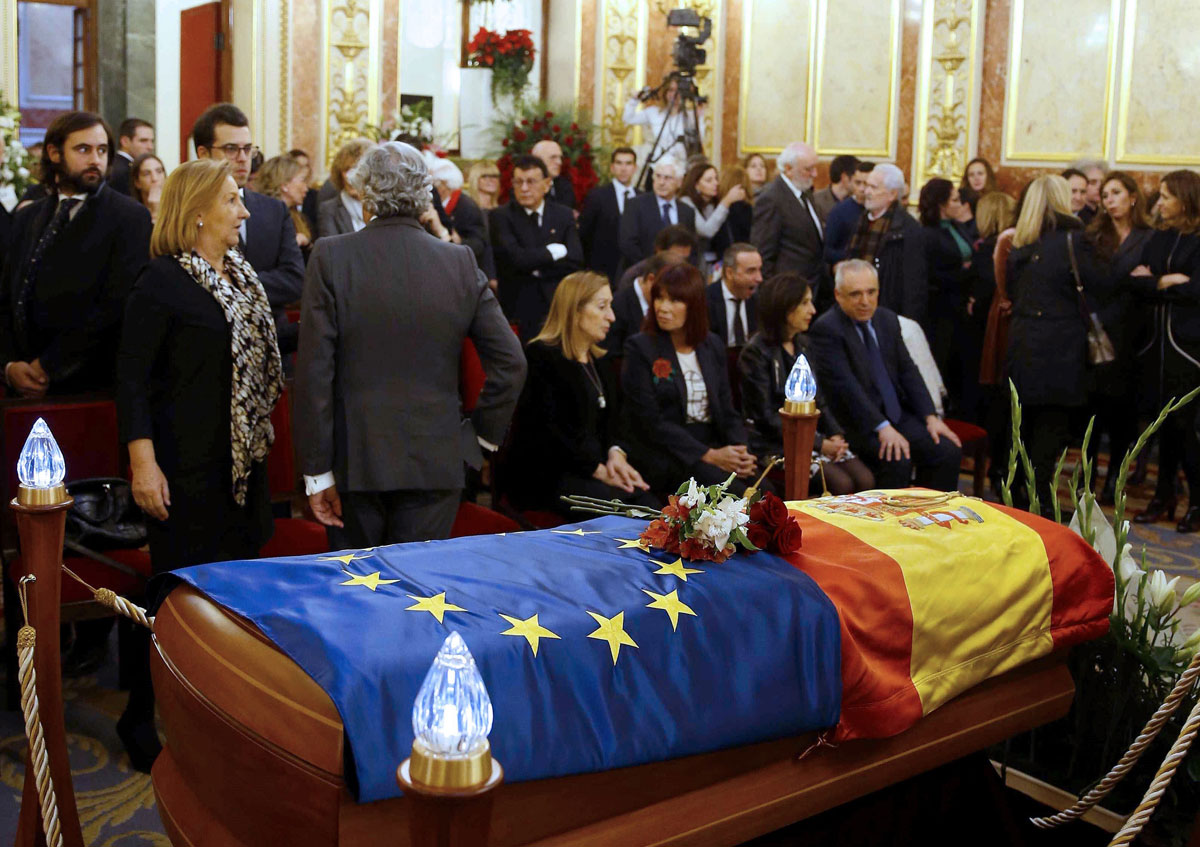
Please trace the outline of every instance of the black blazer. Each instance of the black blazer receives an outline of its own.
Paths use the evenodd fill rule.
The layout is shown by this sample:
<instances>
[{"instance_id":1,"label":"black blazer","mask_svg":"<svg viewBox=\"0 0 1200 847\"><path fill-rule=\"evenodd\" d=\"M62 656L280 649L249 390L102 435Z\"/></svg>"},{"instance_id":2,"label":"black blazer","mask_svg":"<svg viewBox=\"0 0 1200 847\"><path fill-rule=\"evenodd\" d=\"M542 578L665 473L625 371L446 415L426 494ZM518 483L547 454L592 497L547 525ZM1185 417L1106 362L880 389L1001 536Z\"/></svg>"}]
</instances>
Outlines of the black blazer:
<instances>
[{"instance_id":1,"label":"black blazer","mask_svg":"<svg viewBox=\"0 0 1200 847\"><path fill-rule=\"evenodd\" d=\"M823 394L830 400L830 409L844 427L848 442L861 445L874 433L875 427L886 419L881 395L873 377L866 347L854 323L841 308L831 308L814 321L809 332L818 384L823 386ZM871 320L883 360L904 412L923 419L936 411L924 382L902 340L898 317L889 309L879 306Z\"/></svg>"},{"instance_id":2,"label":"black blazer","mask_svg":"<svg viewBox=\"0 0 1200 847\"><path fill-rule=\"evenodd\" d=\"M695 350L708 393L711 422L716 438L714 444L706 444L696 439L686 427L686 394L683 376L670 336L664 333L637 333L625 343L621 382L624 399L622 406L623 428L630 445L628 451L635 467L649 469L658 478L671 475L672 471L686 469L699 462L710 447L747 443L747 434L741 416L733 406L725 343L711 332ZM664 359L671 367L670 377L655 378L654 362Z\"/></svg>"},{"instance_id":3,"label":"black blazer","mask_svg":"<svg viewBox=\"0 0 1200 847\"><path fill-rule=\"evenodd\" d=\"M799 333L792 339L796 355L789 355L780 344L770 344L761 333L757 333L743 349L738 361L741 378L742 405L750 440L750 451L761 458L770 455L783 455L783 437L779 411L786 399L786 382L797 357L805 353L816 375L814 356L805 334ZM823 441L832 435L842 434L843 430L818 383L815 401L820 412L813 450L819 453Z\"/></svg>"},{"instance_id":4,"label":"black blazer","mask_svg":"<svg viewBox=\"0 0 1200 847\"><path fill-rule=\"evenodd\" d=\"M20 334L13 319L34 246L57 211L57 195L51 195L18 211L13 219L12 240L0 281L0 363L38 359L50 378L50 393L75 393L109 387L113 384L116 352L125 301L138 274L149 259L150 215L146 208L103 183L66 225L40 262L32 296L27 306L27 332Z\"/></svg>"},{"instance_id":5,"label":"black blazer","mask_svg":"<svg viewBox=\"0 0 1200 847\"><path fill-rule=\"evenodd\" d=\"M708 306L710 325L710 331L716 334L728 343L728 319L723 284L720 280L706 286L706 295ZM750 337L757 329L757 290L745 303L744 308L746 319L746 338L748 341Z\"/></svg>"},{"instance_id":6,"label":"black blazer","mask_svg":"<svg viewBox=\"0 0 1200 847\"><path fill-rule=\"evenodd\" d=\"M922 324L925 324L929 297L923 226L899 204L894 204L889 230L884 235L874 262L879 278L879 305Z\"/></svg>"},{"instance_id":7,"label":"black blazer","mask_svg":"<svg viewBox=\"0 0 1200 847\"><path fill-rule=\"evenodd\" d=\"M1129 277L1129 283L1137 299L1143 306L1148 327L1144 338L1137 346L1137 355L1144 373L1150 378L1146 380L1152 412L1157 412L1172 395L1181 396L1180 389L1188 389L1200 383L1200 306L1200 234L1184 234L1177 230L1161 230L1153 233L1142 248L1140 264L1147 264L1153 275L1149 277ZM1157 284L1159 277L1172 273L1181 273L1191 278L1189 282L1158 291Z\"/></svg>"},{"instance_id":8,"label":"black blazer","mask_svg":"<svg viewBox=\"0 0 1200 847\"><path fill-rule=\"evenodd\" d=\"M462 244L469 247L475 255L477 264L489 280L496 279L496 268L488 236L487 225L481 209L464 190L459 196L452 213L448 214L452 229L458 233Z\"/></svg>"},{"instance_id":9,"label":"black blazer","mask_svg":"<svg viewBox=\"0 0 1200 847\"><path fill-rule=\"evenodd\" d=\"M655 195L650 193L640 195L626 202L619 229L619 242L621 255L625 268L653 255L655 236L665 227L660 209L662 201ZM676 196L675 207L678 217L677 223L683 225L691 232L695 232L695 210Z\"/></svg>"},{"instance_id":10,"label":"black blazer","mask_svg":"<svg viewBox=\"0 0 1200 847\"><path fill-rule=\"evenodd\" d=\"M154 443L156 460L169 481L177 474L231 464L231 417L232 363L230 326L217 300L203 288L171 257L155 258L141 273L128 299L117 359L117 403L121 442L150 437Z\"/></svg>"},{"instance_id":11,"label":"black blazer","mask_svg":"<svg viewBox=\"0 0 1200 847\"><path fill-rule=\"evenodd\" d=\"M319 203L318 216L317 237L326 237L354 232L352 218L342 201L340 194Z\"/></svg>"},{"instance_id":12,"label":"black blazer","mask_svg":"<svg viewBox=\"0 0 1200 847\"><path fill-rule=\"evenodd\" d=\"M541 228L537 228L535 219L514 200L490 212L491 243L495 258L501 306L508 317L518 323L521 338L527 340L539 332L549 309L549 305L559 281L568 274L583 268L583 253L572 211L567 207L548 201L544 203ZM567 255L556 261L545 246L552 243L562 243L567 249Z\"/></svg>"},{"instance_id":13,"label":"black blazer","mask_svg":"<svg viewBox=\"0 0 1200 847\"><path fill-rule=\"evenodd\" d=\"M756 198L754 203L751 242L757 246L763 260L763 277L768 278L778 272L795 272L815 283L826 274L823 258L823 239L810 213L796 197L781 175L766 185Z\"/></svg>"},{"instance_id":14,"label":"black blazer","mask_svg":"<svg viewBox=\"0 0 1200 847\"><path fill-rule=\"evenodd\" d=\"M724 253L729 246L736 242L751 243L753 216L753 207L748 201L739 201L732 204L729 208L728 216L724 224L718 232L710 241L710 249L717 254L719 260L723 260Z\"/></svg>"},{"instance_id":15,"label":"black blazer","mask_svg":"<svg viewBox=\"0 0 1200 847\"><path fill-rule=\"evenodd\" d=\"M545 200L574 209L577 205L572 182L567 176L562 174L554 178Z\"/></svg>"},{"instance_id":16,"label":"black blazer","mask_svg":"<svg viewBox=\"0 0 1200 847\"><path fill-rule=\"evenodd\" d=\"M108 184L114 189L127 196L132 196L131 162L115 151L107 178Z\"/></svg>"},{"instance_id":17,"label":"black blazer","mask_svg":"<svg viewBox=\"0 0 1200 847\"><path fill-rule=\"evenodd\" d=\"M612 304L615 319L602 345L608 356L618 358L622 356L626 339L640 332L645 316L640 303L635 285L631 285L615 294Z\"/></svg>"},{"instance_id":18,"label":"black blazer","mask_svg":"<svg viewBox=\"0 0 1200 847\"><path fill-rule=\"evenodd\" d=\"M10 245L12 225L12 214L0 203L0 272L3 269L5 258Z\"/></svg>"},{"instance_id":19,"label":"black blazer","mask_svg":"<svg viewBox=\"0 0 1200 847\"><path fill-rule=\"evenodd\" d=\"M615 289L621 261L619 234L621 216L614 182L591 189L585 198L578 225L586 259L587 267L607 276ZM631 190L621 187L625 191Z\"/></svg>"},{"instance_id":20,"label":"black blazer","mask_svg":"<svg viewBox=\"0 0 1200 847\"><path fill-rule=\"evenodd\" d=\"M279 311L287 304L299 301L302 292L304 275L304 261L295 237L295 230L286 205L278 199L248 190L244 191L244 202L251 216L246 222L246 241L244 253L259 277L273 310Z\"/></svg>"},{"instance_id":21,"label":"black blazer","mask_svg":"<svg viewBox=\"0 0 1200 847\"><path fill-rule=\"evenodd\" d=\"M508 459L513 464L512 491L520 502L545 501L547 495L555 496L563 476L568 474L590 479L598 464L607 462L609 448L615 445L628 449L618 433L618 386L611 364L603 360L596 363L596 372L600 379L606 400L605 408L600 409L583 365L564 356L561 347L536 340L525 347L528 374L518 407Z\"/></svg>"}]
</instances>

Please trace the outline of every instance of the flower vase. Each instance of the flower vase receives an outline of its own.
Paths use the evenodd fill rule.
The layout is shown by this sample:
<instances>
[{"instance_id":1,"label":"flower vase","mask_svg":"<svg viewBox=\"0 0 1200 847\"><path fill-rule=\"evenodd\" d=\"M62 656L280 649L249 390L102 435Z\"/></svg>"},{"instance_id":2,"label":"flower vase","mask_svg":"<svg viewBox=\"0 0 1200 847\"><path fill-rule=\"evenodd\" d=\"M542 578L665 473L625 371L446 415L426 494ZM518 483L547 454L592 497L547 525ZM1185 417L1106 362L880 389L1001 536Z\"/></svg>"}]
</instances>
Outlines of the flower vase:
<instances>
[{"instance_id":1,"label":"flower vase","mask_svg":"<svg viewBox=\"0 0 1200 847\"><path fill-rule=\"evenodd\" d=\"M513 107L512 97L503 96L493 99L492 86L493 70L489 68L467 67L460 70L459 121L460 154L465 159L479 159L493 154L498 144L492 136L491 125L498 115L511 114Z\"/></svg>"}]
</instances>

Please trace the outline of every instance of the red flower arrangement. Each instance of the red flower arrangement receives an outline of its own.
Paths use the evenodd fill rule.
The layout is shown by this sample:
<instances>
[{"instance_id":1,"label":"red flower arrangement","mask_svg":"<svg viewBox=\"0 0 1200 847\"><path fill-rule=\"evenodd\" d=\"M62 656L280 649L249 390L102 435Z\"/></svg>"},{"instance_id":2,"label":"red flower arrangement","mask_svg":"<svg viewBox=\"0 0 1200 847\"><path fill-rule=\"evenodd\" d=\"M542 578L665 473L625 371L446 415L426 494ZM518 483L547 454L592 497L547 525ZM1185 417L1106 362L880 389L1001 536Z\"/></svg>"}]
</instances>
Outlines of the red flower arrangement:
<instances>
[{"instance_id":1,"label":"red flower arrangement","mask_svg":"<svg viewBox=\"0 0 1200 847\"><path fill-rule=\"evenodd\" d=\"M497 99L497 95L518 97L526 86L533 64L535 52L531 31L523 29L511 30L501 33L481 27L468 45L468 66L489 68L493 71L492 84L493 99Z\"/></svg>"},{"instance_id":2,"label":"red flower arrangement","mask_svg":"<svg viewBox=\"0 0 1200 847\"><path fill-rule=\"evenodd\" d=\"M758 548L780 555L790 555L798 551L802 545L802 531L797 521L789 512L786 506L780 498L767 491L761 498L750 507L747 534L751 542Z\"/></svg>"},{"instance_id":3,"label":"red flower arrangement","mask_svg":"<svg viewBox=\"0 0 1200 847\"><path fill-rule=\"evenodd\" d=\"M556 141L563 150L562 174L570 178L578 206L588 191L600 182L595 169L593 145L588 141L596 130L591 121L583 117L573 115L571 109L551 107L544 103L530 104L517 104L516 113L497 122L495 132L501 139L502 152L497 162L501 175L500 202L507 202L511 188L513 157L530 152L538 141L548 139Z\"/></svg>"},{"instance_id":4,"label":"red flower arrangement","mask_svg":"<svg viewBox=\"0 0 1200 847\"><path fill-rule=\"evenodd\" d=\"M674 372L673 367L670 361L664 358L659 358L652 363L653 380L655 384L662 380L668 380L672 378Z\"/></svg>"}]
</instances>

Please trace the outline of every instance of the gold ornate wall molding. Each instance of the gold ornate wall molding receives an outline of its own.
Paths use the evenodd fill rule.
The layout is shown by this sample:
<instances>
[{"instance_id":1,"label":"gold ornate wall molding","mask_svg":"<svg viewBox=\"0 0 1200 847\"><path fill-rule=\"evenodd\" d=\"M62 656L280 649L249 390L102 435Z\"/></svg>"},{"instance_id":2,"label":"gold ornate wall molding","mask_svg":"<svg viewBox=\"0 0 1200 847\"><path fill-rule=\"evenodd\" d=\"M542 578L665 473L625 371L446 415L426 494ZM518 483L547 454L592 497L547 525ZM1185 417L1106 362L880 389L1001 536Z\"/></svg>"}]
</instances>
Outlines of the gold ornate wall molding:
<instances>
[{"instance_id":1,"label":"gold ornate wall molding","mask_svg":"<svg viewBox=\"0 0 1200 847\"><path fill-rule=\"evenodd\" d=\"M284 153L292 147L290 118L291 112L291 99L290 94L291 66L290 55L291 33L290 13L292 0L279 0L279 12L280 18L279 31L280 35L279 48L279 142L280 152Z\"/></svg>"},{"instance_id":2,"label":"gold ornate wall molding","mask_svg":"<svg viewBox=\"0 0 1200 847\"><path fill-rule=\"evenodd\" d=\"M382 15L381 0L325 0L324 53L326 62L323 99L325 119L323 129L324 162L328 166L339 146L361 134L364 124L379 124Z\"/></svg>"},{"instance_id":3,"label":"gold ornate wall molding","mask_svg":"<svg viewBox=\"0 0 1200 847\"><path fill-rule=\"evenodd\" d=\"M914 192L931 177L942 177L956 182L961 176L966 164L977 150L979 123L979 94L981 82L982 29L981 24L986 0L929 0L924 4L920 43L918 96L919 102L914 131L917 140L912 171Z\"/></svg>"},{"instance_id":4,"label":"gold ornate wall molding","mask_svg":"<svg viewBox=\"0 0 1200 847\"><path fill-rule=\"evenodd\" d=\"M601 73L599 99L600 121L604 143L612 146L629 145L640 142L640 128L626 126L622 118L625 103L629 96L645 84L646 47L648 18L648 9L645 0L601 0L601 32L603 69Z\"/></svg>"},{"instance_id":5,"label":"gold ornate wall molding","mask_svg":"<svg viewBox=\"0 0 1200 847\"><path fill-rule=\"evenodd\" d=\"M18 80L17 57L18 53L17 30L17 0L0 0L0 94L14 105L18 103Z\"/></svg>"}]
</instances>

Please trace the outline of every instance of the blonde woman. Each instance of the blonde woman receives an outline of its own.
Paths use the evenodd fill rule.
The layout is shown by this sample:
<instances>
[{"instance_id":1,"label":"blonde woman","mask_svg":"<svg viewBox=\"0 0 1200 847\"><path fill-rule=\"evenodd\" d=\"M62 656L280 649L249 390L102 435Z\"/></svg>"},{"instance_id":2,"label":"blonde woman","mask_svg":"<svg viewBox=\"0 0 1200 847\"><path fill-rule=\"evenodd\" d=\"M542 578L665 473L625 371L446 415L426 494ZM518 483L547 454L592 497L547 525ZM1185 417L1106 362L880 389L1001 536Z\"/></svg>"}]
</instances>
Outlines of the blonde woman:
<instances>
[{"instance_id":1,"label":"blonde woman","mask_svg":"<svg viewBox=\"0 0 1200 847\"><path fill-rule=\"evenodd\" d=\"M618 431L618 387L611 361L600 346L614 320L611 289L605 276L588 271L569 274L557 286L544 327L525 349L529 370L514 426L508 477L513 480L509 495L521 508L548 508L568 514L558 497L563 494L577 494L658 506L641 475L626 459L625 445Z\"/></svg>"},{"instance_id":2,"label":"blonde woman","mask_svg":"<svg viewBox=\"0 0 1200 847\"><path fill-rule=\"evenodd\" d=\"M1007 353L1008 374L1019 394L1023 410L1023 432L1042 499L1050 496L1053 469L1059 453L1073 440L1072 417L1087 401L1087 339L1072 267L1072 252L1085 290L1095 289L1093 248L1084 234L1082 224L1070 211L1070 189L1066 180L1057 174L1038 177L1028 187L1015 228L1008 262L1007 295L1013 306Z\"/></svg>"},{"instance_id":3,"label":"blonde woman","mask_svg":"<svg viewBox=\"0 0 1200 847\"><path fill-rule=\"evenodd\" d=\"M308 189L307 180L307 169L303 164L289 156L275 156L265 162L257 173L257 192L281 200L288 209L296 234L297 245L306 253L313 240L313 235L310 225L301 210Z\"/></svg>"},{"instance_id":4,"label":"blonde woman","mask_svg":"<svg viewBox=\"0 0 1200 847\"><path fill-rule=\"evenodd\" d=\"M482 160L473 164L468 171L466 183L466 192L485 214L486 220L486 212L497 207L500 188L500 172L495 162L490 160Z\"/></svg>"},{"instance_id":5,"label":"blonde woman","mask_svg":"<svg viewBox=\"0 0 1200 847\"><path fill-rule=\"evenodd\" d=\"M201 159L182 164L167 178L150 244L151 259L129 294L117 360L117 402L121 440L129 447L134 499L147 515L150 552L155 574L213 561L255 558L273 529L265 462L274 439L270 415L283 389L281 361L271 309L257 274L238 248L239 226L248 216L228 161ZM147 771L159 749L153 722L153 694L149 684L147 640L144 672L132 687L129 705L116 727L136 769Z\"/></svg>"}]
</instances>

